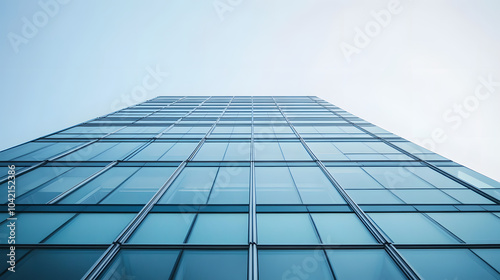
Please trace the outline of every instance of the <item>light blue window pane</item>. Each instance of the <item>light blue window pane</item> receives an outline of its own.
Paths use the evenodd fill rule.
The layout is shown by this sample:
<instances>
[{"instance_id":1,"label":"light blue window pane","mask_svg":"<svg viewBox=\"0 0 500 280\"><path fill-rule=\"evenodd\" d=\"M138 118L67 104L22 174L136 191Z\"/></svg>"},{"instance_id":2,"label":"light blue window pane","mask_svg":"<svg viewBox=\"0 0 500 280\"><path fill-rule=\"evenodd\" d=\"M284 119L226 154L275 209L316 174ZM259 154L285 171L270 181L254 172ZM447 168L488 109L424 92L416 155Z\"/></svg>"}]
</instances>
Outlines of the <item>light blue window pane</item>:
<instances>
[{"instance_id":1,"label":"light blue window pane","mask_svg":"<svg viewBox=\"0 0 500 280\"><path fill-rule=\"evenodd\" d=\"M156 133L156 134L160 132L166 128L164 127L157 127L139 126L129 126L131 127L126 127L123 129L117 132L118 133Z\"/></svg>"},{"instance_id":2,"label":"light blue window pane","mask_svg":"<svg viewBox=\"0 0 500 280\"><path fill-rule=\"evenodd\" d=\"M125 143L120 143L101 153L90 159L90 160L95 161L111 161L120 160L141 146L144 143L130 142L123 142Z\"/></svg>"},{"instance_id":3,"label":"light blue window pane","mask_svg":"<svg viewBox=\"0 0 500 280\"><path fill-rule=\"evenodd\" d=\"M281 152L280 146L279 146L278 142L254 142L255 158L257 160L283 160L283 155Z\"/></svg>"},{"instance_id":4,"label":"light blue window pane","mask_svg":"<svg viewBox=\"0 0 500 280\"><path fill-rule=\"evenodd\" d=\"M165 153L172 148L175 143L169 142L155 142L157 143L152 143L143 149L141 151L131 158L131 160L146 161L155 161L159 159Z\"/></svg>"},{"instance_id":5,"label":"light blue window pane","mask_svg":"<svg viewBox=\"0 0 500 280\"><path fill-rule=\"evenodd\" d=\"M388 157L382 154L364 154L361 153L357 154L346 154L349 160L387 160L388 158Z\"/></svg>"},{"instance_id":6,"label":"light blue window pane","mask_svg":"<svg viewBox=\"0 0 500 280\"><path fill-rule=\"evenodd\" d=\"M385 190L346 190L349 196L358 204L402 204L405 203L398 198L389 191Z\"/></svg>"},{"instance_id":7,"label":"light blue window pane","mask_svg":"<svg viewBox=\"0 0 500 280\"><path fill-rule=\"evenodd\" d=\"M318 213L316 214L311 214L322 241L325 244L373 244L377 243L376 241L355 214L345 213Z\"/></svg>"},{"instance_id":8,"label":"light blue window pane","mask_svg":"<svg viewBox=\"0 0 500 280\"><path fill-rule=\"evenodd\" d=\"M258 264L259 274L259 279L262 280L288 279L292 280L305 279L319 279L323 280L334 279L324 254L322 250L259 250L258 253L259 266Z\"/></svg>"},{"instance_id":9,"label":"light blue window pane","mask_svg":"<svg viewBox=\"0 0 500 280\"><path fill-rule=\"evenodd\" d=\"M117 214L113 213L84 213L78 215L67 224L48 239L45 243L54 244L110 244L133 218L136 214L128 213L124 214L124 213Z\"/></svg>"},{"instance_id":10,"label":"light blue window pane","mask_svg":"<svg viewBox=\"0 0 500 280\"><path fill-rule=\"evenodd\" d=\"M58 195L66 191L77 184L81 182L93 174L101 169L100 167L76 167L48 182L36 189L24 195L17 200L17 203L22 204L45 204Z\"/></svg>"},{"instance_id":11,"label":"light blue window pane","mask_svg":"<svg viewBox=\"0 0 500 280\"><path fill-rule=\"evenodd\" d=\"M196 220L192 231L189 237L188 243L199 244L248 244L248 214L235 214L221 213L219 214L199 214Z\"/></svg>"},{"instance_id":12,"label":"light blue window pane","mask_svg":"<svg viewBox=\"0 0 500 280\"><path fill-rule=\"evenodd\" d=\"M346 203L321 170L317 167L291 167L290 169L294 181L298 189L303 202L306 204L344 204Z\"/></svg>"},{"instance_id":13,"label":"light blue window pane","mask_svg":"<svg viewBox=\"0 0 500 280\"><path fill-rule=\"evenodd\" d=\"M56 143L54 144L27 154L20 157L15 158L15 160L20 161L40 161L49 159L55 156L72 149L83 144L83 142L70 142L66 143L60 142L62 143Z\"/></svg>"},{"instance_id":14,"label":"light blue window pane","mask_svg":"<svg viewBox=\"0 0 500 280\"><path fill-rule=\"evenodd\" d=\"M367 172L386 188L433 188L433 186L411 172L407 168L403 167L362 167Z\"/></svg>"},{"instance_id":15,"label":"light blue window pane","mask_svg":"<svg viewBox=\"0 0 500 280\"><path fill-rule=\"evenodd\" d=\"M256 186L257 204L301 204L301 201L289 171L287 167L255 167L256 177Z\"/></svg>"},{"instance_id":16,"label":"light blue window pane","mask_svg":"<svg viewBox=\"0 0 500 280\"><path fill-rule=\"evenodd\" d=\"M259 244L317 244L319 241L308 214L296 213L292 214L258 214L257 221L257 226L258 240Z\"/></svg>"},{"instance_id":17,"label":"light blue window pane","mask_svg":"<svg viewBox=\"0 0 500 280\"><path fill-rule=\"evenodd\" d=\"M204 161L221 161L223 158L227 148L228 144L227 142L205 142L198 152L194 158L194 160Z\"/></svg>"},{"instance_id":18,"label":"light blue window pane","mask_svg":"<svg viewBox=\"0 0 500 280\"><path fill-rule=\"evenodd\" d=\"M187 159L191 154L198 144L197 142L179 142L181 143L177 143L163 155L158 159L161 161L182 161Z\"/></svg>"},{"instance_id":19,"label":"light blue window pane","mask_svg":"<svg viewBox=\"0 0 500 280\"><path fill-rule=\"evenodd\" d=\"M120 251L109 267L99 279L151 279L153 280L168 279L171 274L179 252L178 250L143 250L125 249Z\"/></svg>"},{"instance_id":20,"label":"light blue window pane","mask_svg":"<svg viewBox=\"0 0 500 280\"><path fill-rule=\"evenodd\" d=\"M227 149L223 160L226 161L246 161L250 160L250 143L248 142L230 142Z\"/></svg>"},{"instance_id":21,"label":"light blue window pane","mask_svg":"<svg viewBox=\"0 0 500 280\"><path fill-rule=\"evenodd\" d=\"M59 161L86 161L91 159L101 154L118 145L118 143L104 142L103 143L99 142L100 143L95 143L73 152L70 154L59 159Z\"/></svg>"},{"instance_id":22,"label":"light blue window pane","mask_svg":"<svg viewBox=\"0 0 500 280\"><path fill-rule=\"evenodd\" d=\"M439 173L438 172L426 167L416 167L410 169L411 172L422 178L431 184L438 188L465 188L464 186L443 175Z\"/></svg>"},{"instance_id":23,"label":"light blue window pane","mask_svg":"<svg viewBox=\"0 0 500 280\"><path fill-rule=\"evenodd\" d=\"M378 153L390 153L401 154L401 152L382 142L365 142L364 144L366 145L373 150Z\"/></svg>"},{"instance_id":24,"label":"light blue window pane","mask_svg":"<svg viewBox=\"0 0 500 280\"><path fill-rule=\"evenodd\" d=\"M402 255L423 279L435 280L450 279L479 279L483 280L494 279L499 279L500 275L497 273L484 262L467 249L442 249L436 250L414 249L399 249Z\"/></svg>"},{"instance_id":25,"label":"light blue window pane","mask_svg":"<svg viewBox=\"0 0 500 280\"><path fill-rule=\"evenodd\" d=\"M208 201L209 204L249 204L249 183L250 169L247 167L236 166L234 167L221 167L218 172L215 182Z\"/></svg>"},{"instance_id":26,"label":"light blue window pane","mask_svg":"<svg viewBox=\"0 0 500 280\"><path fill-rule=\"evenodd\" d=\"M179 280L193 280L206 279L229 280L242 280L247 279L247 270L248 256L247 251L239 250L186 250L183 254L174 279Z\"/></svg>"},{"instance_id":27,"label":"light blue window pane","mask_svg":"<svg viewBox=\"0 0 500 280\"><path fill-rule=\"evenodd\" d=\"M69 213L21 213L17 215L17 221L15 221L15 233L16 231L15 240L16 244L33 244L41 242L45 238L74 215ZM8 244L10 229L8 226L11 221L7 220L0 224L0 240L1 244Z\"/></svg>"},{"instance_id":28,"label":"light blue window pane","mask_svg":"<svg viewBox=\"0 0 500 280\"><path fill-rule=\"evenodd\" d=\"M392 143L410 153L415 154L420 154L424 153L433 154L432 152L426 149L411 142L394 142Z\"/></svg>"},{"instance_id":29,"label":"light blue window pane","mask_svg":"<svg viewBox=\"0 0 500 280\"><path fill-rule=\"evenodd\" d=\"M105 251L101 249L36 249L31 252L16 265L16 272L4 274L2 279L16 280L15 279L23 280L28 279L46 280L61 279L80 279L101 255Z\"/></svg>"},{"instance_id":30,"label":"light blue window pane","mask_svg":"<svg viewBox=\"0 0 500 280\"><path fill-rule=\"evenodd\" d=\"M421 189L417 190L393 190L391 191L405 202L409 204L459 204L459 202L452 198L448 195L439 190L435 189Z\"/></svg>"},{"instance_id":31,"label":"light blue window pane","mask_svg":"<svg viewBox=\"0 0 500 280\"><path fill-rule=\"evenodd\" d=\"M171 185L164 196L159 200L158 204L205 204L207 200L217 174L218 167L186 167Z\"/></svg>"},{"instance_id":32,"label":"light blue window pane","mask_svg":"<svg viewBox=\"0 0 500 280\"><path fill-rule=\"evenodd\" d=\"M428 213L429 216L438 222L467 243L488 243L500 244L500 219L491 213L467 213L461 212L459 213Z\"/></svg>"},{"instance_id":33,"label":"light blue window pane","mask_svg":"<svg viewBox=\"0 0 500 280\"><path fill-rule=\"evenodd\" d=\"M337 182L345 189L382 189L383 187L360 167L327 167L327 169Z\"/></svg>"},{"instance_id":34,"label":"light blue window pane","mask_svg":"<svg viewBox=\"0 0 500 280\"><path fill-rule=\"evenodd\" d=\"M114 167L76 190L60 201L59 204L96 204L112 191L135 172L140 169L136 167Z\"/></svg>"},{"instance_id":35,"label":"light blue window pane","mask_svg":"<svg viewBox=\"0 0 500 280\"><path fill-rule=\"evenodd\" d=\"M472 251L478 255L478 256L489 264L495 269L500 272L500 249L473 249Z\"/></svg>"},{"instance_id":36,"label":"light blue window pane","mask_svg":"<svg viewBox=\"0 0 500 280\"><path fill-rule=\"evenodd\" d=\"M391 238L393 242L403 244L441 244L460 243L456 239L451 236L442 228L437 224L430 220L420 213L370 213L369 215L382 230Z\"/></svg>"},{"instance_id":37,"label":"light blue window pane","mask_svg":"<svg viewBox=\"0 0 500 280\"><path fill-rule=\"evenodd\" d=\"M188 231L194 218L195 214L183 213L150 213L147 217L133 234L128 243L141 244L183 244Z\"/></svg>"},{"instance_id":38,"label":"light blue window pane","mask_svg":"<svg viewBox=\"0 0 500 280\"><path fill-rule=\"evenodd\" d=\"M450 195L462 203L467 204L493 204L495 203L477 193L471 190L467 189L443 189L443 193L444 192Z\"/></svg>"},{"instance_id":39,"label":"light blue window pane","mask_svg":"<svg viewBox=\"0 0 500 280\"><path fill-rule=\"evenodd\" d=\"M382 279L407 279L404 275L384 250L373 250L366 249L362 250L326 250L329 259L336 277L338 279L364 279L368 280L371 279L375 280Z\"/></svg>"},{"instance_id":40,"label":"light blue window pane","mask_svg":"<svg viewBox=\"0 0 500 280\"><path fill-rule=\"evenodd\" d=\"M135 173L102 201L101 204L146 204L158 190L167 181L171 174L175 171L175 167L144 167Z\"/></svg>"},{"instance_id":41,"label":"light blue window pane","mask_svg":"<svg viewBox=\"0 0 500 280\"><path fill-rule=\"evenodd\" d=\"M16 196L18 197L39 186L66 172L72 168L69 167L40 167L21 175L16 176ZM3 198L5 202L7 198L8 183L6 182L2 184L1 183L0 188L4 194Z\"/></svg>"},{"instance_id":42,"label":"light blue window pane","mask_svg":"<svg viewBox=\"0 0 500 280\"><path fill-rule=\"evenodd\" d=\"M284 157L284 159L288 161L293 160L311 160L311 158L305 149L303 145L299 142L280 142L279 144L283 153Z\"/></svg>"},{"instance_id":43,"label":"light blue window pane","mask_svg":"<svg viewBox=\"0 0 500 280\"><path fill-rule=\"evenodd\" d=\"M41 149L49 146L54 145L54 143L46 142L30 142L25 144L5 150L0 152L0 161L9 161L14 159Z\"/></svg>"},{"instance_id":44,"label":"light blue window pane","mask_svg":"<svg viewBox=\"0 0 500 280\"><path fill-rule=\"evenodd\" d=\"M500 189L482 189L484 192L498 199L500 199Z\"/></svg>"},{"instance_id":45,"label":"light blue window pane","mask_svg":"<svg viewBox=\"0 0 500 280\"><path fill-rule=\"evenodd\" d=\"M336 142L332 144L337 147L341 152L345 154L354 153L375 153L375 151L369 147L366 143L360 142Z\"/></svg>"},{"instance_id":46,"label":"light blue window pane","mask_svg":"<svg viewBox=\"0 0 500 280\"><path fill-rule=\"evenodd\" d=\"M465 167L441 167L439 168L453 175L462 180L479 188L500 188L500 183L490 178L485 176Z\"/></svg>"}]
</instances>

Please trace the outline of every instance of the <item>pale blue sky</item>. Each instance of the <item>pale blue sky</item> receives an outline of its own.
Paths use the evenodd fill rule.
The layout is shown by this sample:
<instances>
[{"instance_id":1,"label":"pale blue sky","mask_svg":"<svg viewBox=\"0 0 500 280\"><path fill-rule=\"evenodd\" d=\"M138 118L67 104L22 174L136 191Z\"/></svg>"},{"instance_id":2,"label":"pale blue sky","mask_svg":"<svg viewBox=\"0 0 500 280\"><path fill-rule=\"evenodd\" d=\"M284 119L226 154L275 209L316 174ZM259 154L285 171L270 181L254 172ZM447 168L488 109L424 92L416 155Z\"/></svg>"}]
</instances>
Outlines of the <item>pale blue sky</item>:
<instances>
[{"instance_id":1,"label":"pale blue sky","mask_svg":"<svg viewBox=\"0 0 500 280\"><path fill-rule=\"evenodd\" d=\"M391 1L370 0L362 1L306 0L220 0L178 1L152 0L132 1L72 0L11 1L3 0L0 4L0 79L2 100L0 114L0 150L159 95L316 95L416 143L425 143L441 154L499 180L500 152L500 109L500 52L500 2L495 0ZM474 102L474 92L479 87L486 90L484 79L491 89ZM461 113L453 106L466 102L469 109ZM437 141L430 136L437 129L444 135ZM145 78L148 82L149 90L139 91ZM36 22L40 26L34 31L28 27ZM45 8L39 3L53 3ZM161 72L155 77L150 72Z\"/></svg>"}]
</instances>

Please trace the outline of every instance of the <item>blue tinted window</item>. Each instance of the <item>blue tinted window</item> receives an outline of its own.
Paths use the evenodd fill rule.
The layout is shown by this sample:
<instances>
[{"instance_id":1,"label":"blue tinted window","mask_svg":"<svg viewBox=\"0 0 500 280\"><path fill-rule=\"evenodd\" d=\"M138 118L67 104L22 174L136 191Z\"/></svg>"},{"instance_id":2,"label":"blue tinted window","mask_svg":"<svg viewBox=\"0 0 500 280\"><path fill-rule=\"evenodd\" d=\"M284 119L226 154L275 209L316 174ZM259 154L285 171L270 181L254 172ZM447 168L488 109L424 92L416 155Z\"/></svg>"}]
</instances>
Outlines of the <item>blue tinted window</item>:
<instances>
[{"instance_id":1,"label":"blue tinted window","mask_svg":"<svg viewBox=\"0 0 500 280\"><path fill-rule=\"evenodd\" d=\"M143 143L131 142L124 142L120 143L112 142L98 142L76 151L58 160L63 161L108 161L121 160L128 154L139 147Z\"/></svg>"},{"instance_id":2,"label":"blue tinted window","mask_svg":"<svg viewBox=\"0 0 500 280\"><path fill-rule=\"evenodd\" d=\"M432 188L433 186L421 178L417 176L408 169L404 167L362 167L367 172L386 188Z\"/></svg>"},{"instance_id":3,"label":"blue tinted window","mask_svg":"<svg viewBox=\"0 0 500 280\"><path fill-rule=\"evenodd\" d=\"M325 244L370 244L377 243L376 241L355 214L345 213L318 213L316 214L311 214L322 241Z\"/></svg>"},{"instance_id":4,"label":"blue tinted window","mask_svg":"<svg viewBox=\"0 0 500 280\"><path fill-rule=\"evenodd\" d=\"M126 249L120 251L103 275L98 279L168 279L171 274L179 252L178 250L136 250Z\"/></svg>"},{"instance_id":5,"label":"blue tinted window","mask_svg":"<svg viewBox=\"0 0 500 280\"><path fill-rule=\"evenodd\" d=\"M0 152L0 161L9 161L22 156L33 152L49 146L54 145L54 143L48 142L30 142L25 144L14 147L4 151Z\"/></svg>"},{"instance_id":6,"label":"blue tinted window","mask_svg":"<svg viewBox=\"0 0 500 280\"><path fill-rule=\"evenodd\" d=\"M466 249L441 249L437 250L413 249L399 249L403 256L423 279L437 280L446 279L498 279L500 275L470 251Z\"/></svg>"},{"instance_id":7,"label":"blue tinted window","mask_svg":"<svg viewBox=\"0 0 500 280\"><path fill-rule=\"evenodd\" d=\"M300 198L288 168L286 167L255 167L256 177L257 204L301 204Z\"/></svg>"},{"instance_id":8,"label":"blue tinted window","mask_svg":"<svg viewBox=\"0 0 500 280\"><path fill-rule=\"evenodd\" d=\"M49 159L55 156L72 149L83 144L83 142L60 142L47 145L45 145L39 149L36 149L42 145L36 145L28 143L3 152L0 155L2 157L7 157L1 160L11 161L9 160L23 161L40 161ZM28 147L25 151L24 147L25 145Z\"/></svg>"},{"instance_id":9,"label":"blue tinted window","mask_svg":"<svg viewBox=\"0 0 500 280\"><path fill-rule=\"evenodd\" d=\"M459 213L429 213L428 215L467 243L500 243L500 219L491 213L466 213L463 212Z\"/></svg>"},{"instance_id":10,"label":"blue tinted window","mask_svg":"<svg viewBox=\"0 0 500 280\"><path fill-rule=\"evenodd\" d=\"M15 221L15 233L16 231L15 240L16 244L33 244L41 242L45 238L72 217L75 214L69 213L21 213L17 215L17 221ZM7 220L0 224L0 240L1 244L8 244L10 229L8 226L11 221Z\"/></svg>"},{"instance_id":11,"label":"blue tinted window","mask_svg":"<svg viewBox=\"0 0 500 280\"><path fill-rule=\"evenodd\" d=\"M184 242L188 231L194 218L195 214L183 213L151 213L146 218L132 236L128 242L130 243L149 244L180 244Z\"/></svg>"},{"instance_id":12,"label":"blue tinted window","mask_svg":"<svg viewBox=\"0 0 500 280\"><path fill-rule=\"evenodd\" d=\"M435 189L420 189L416 190L392 190L393 193L405 202L409 204L459 204L459 202L447 194L439 190Z\"/></svg>"},{"instance_id":13,"label":"blue tinted window","mask_svg":"<svg viewBox=\"0 0 500 280\"><path fill-rule=\"evenodd\" d=\"M177 143L171 142L154 142L149 145L142 150L130 159L134 161L182 161L187 159L191 154L194 149L198 143L196 142L181 142Z\"/></svg>"},{"instance_id":14,"label":"blue tinted window","mask_svg":"<svg viewBox=\"0 0 500 280\"><path fill-rule=\"evenodd\" d=\"M408 244L439 244L458 243L460 242L450 235L442 228L437 224L430 220L420 213L370 213L369 215L375 222L395 243Z\"/></svg>"},{"instance_id":15,"label":"blue tinted window","mask_svg":"<svg viewBox=\"0 0 500 280\"><path fill-rule=\"evenodd\" d=\"M378 182L365 172L362 168L358 167L327 167L328 170L332 175L337 182L345 189L379 189L383 188Z\"/></svg>"},{"instance_id":16,"label":"blue tinted window","mask_svg":"<svg viewBox=\"0 0 500 280\"><path fill-rule=\"evenodd\" d=\"M60 201L61 204L97 204L112 191L129 177L140 169L136 167L114 167L79 188Z\"/></svg>"},{"instance_id":17,"label":"blue tinted window","mask_svg":"<svg viewBox=\"0 0 500 280\"><path fill-rule=\"evenodd\" d=\"M330 279L334 279L324 254L322 250L259 250L258 254L259 266L259 279L262 280L289 279L320 279L325 280Z\"/></svg>"},{"instance_id":18,"label":"blue tinted window","mask_svg":"<svg viewBox=\"0 0 500 280\"><path fill-rule=\"evenodd\" d=\"M186 167L171 185L165 195L159 200L158 204L205 204L208 198L215 179L217 175L218 167Z\"/></svg>"},{"instance_id":19,"label":"blue tinted window","mask_svg":"<svg viewBox=\"0 0 500 280\"><path fill-rule=\"evenodd\" d=\"M402 201L389 191L387 190L346 190L349 196L358 204L403 204L404 202Z\"/></svg>"},{"instance_id":20,"label":"blue tinted window","mask_svg":"<svg viewBox=\"0 0 500 280\"><path fill-rule=\"evenodd\" d=\"M22 280L29 279L47 280L58 279L80 279L94 263L104 251L100 249L35 249L24 258L16 264L16 272L3 275L3 279L7 279L11 280L16 279Z\"/></svg>"},{"instance_id":21,"label":"blue tinted window","mask_svg":"<svg viewBox=\"0 0 500 280\"><path fill-rule=\"evenodd\" d=\"M210 204L248 204L249 198L249 181L250 171L248 167L234 166L236 167L223 167L219 168L208 202Z\"/></svg>"},{"instance_id":22,"label":"blue tinted window","mask_svg":"<svg viewBox=\"0 0 500 280\"><path fill-rule=\"evenodd\" d=\"M22 204L45 204L58 195L66 191L72 187L83 181L91 175L102 168L96 167L75 167L70 170L51 180L43 184L22 196L17 200L17 203Z\"/></svg>"},{"instance_id":23,"label":"blue tinted window","mask_svg":"<svg viewBox=\"0 0 500 280\"><path fill-rule=\"evenodd\" d=\"M258 214L257 221L258 242L261 244L314 244L319 242L317 235L314 229L310 218L308 214L297 213L299 214Z\"/></svg>"},{"instance_id":24,"label":"blue tinted window","mask_svg":"<svg viewBox=\"0 0 500 280\"><path fill-rule=\"evenodd\" d=\"M473 249L472 251L476 254L483 260L485 261L498 271L500 271L500 249Z\"/></svg>"},{"instance_id":25,"label":"blue tinted window","mask_svg":"<svg viewBox=\"0 0 500 280\"><path fill-rule=\"evenodd\" d=\"M294 182L298 190L304 204L345 204L343 199L322 171L317 167L290 167L290 171Z\"/></svg>"},{"instance_id":26,"label":"blue tinted window","mask_svg":"<svg viewBox=\"0 0 500 280\"><path fill-rule=\"evenodd\" d=\"M175 169L174 167L144 167L135 173L100 202L102 204L146 204L158 190L168 179Z\"/></svg>"},{"instance_id":27,"label":"blue tinted window","mask_svg":"<svg viewBox=\"0 0 500 280\"><path fill-rule=\"evenodd\" d=\"M462 203L467 204L490 204L495 203L473 191L468 189L443 189L443 193L444 192L451 196Z\"/></svg>"},{"instance_id":28,"label":"blue tinted window","mask_svg":"<svg viewBox=\"0 0 500 280\"><path fill-rule=\"evenodd\" d=\"M233 250L185 250L183 254L177 270L174 279L179 280L194 280L205 279L232 280L247 279L247 251Z\"/></svg>"},{"instance_id":29,"label":"blue tinted window","mask_svg":"<svg viewBox=\"0 0 500 280\"><path fill-rule=\"evenodd\" d=\"M380 279L407 279L395 264L390 257L386 254L384 250L327 250L327 255L332 265L333 270L337 279L371 279L375 280Z\"/></svg>"},{"instance_id":30,"label":"blue tinted window","mask_svg":"<svg viewBox=\"0 0 500 280\"><path fill-rule=\"evenodd\" d=\"M231 214L225 213L223 214L199 214L196 219L193 229L189 237L188 243L201 244L248 244L248 219L247 214Z\"/></svg>"},{"instance_id":31,"label":"blue tinted window","mask_svg":"<svg viewBox=\"0 0 500 280\"><path fill-rule=\"evenodd\" d=\"M110 244L131 220L136 214L92 213L84 213L78 215L67 224L48 239L45 243L54 244Z\"/></svg>"}]
</instances>

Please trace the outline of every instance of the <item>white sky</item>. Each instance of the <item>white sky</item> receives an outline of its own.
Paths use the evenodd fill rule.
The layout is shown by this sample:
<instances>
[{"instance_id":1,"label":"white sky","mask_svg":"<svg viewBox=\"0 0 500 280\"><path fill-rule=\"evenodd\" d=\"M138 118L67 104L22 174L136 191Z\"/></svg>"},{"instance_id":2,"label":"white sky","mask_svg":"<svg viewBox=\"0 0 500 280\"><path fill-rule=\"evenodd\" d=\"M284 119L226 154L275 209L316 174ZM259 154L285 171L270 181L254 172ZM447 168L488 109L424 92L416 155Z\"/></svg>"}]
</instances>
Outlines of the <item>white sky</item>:
<instances>
[{"instance_id":1,"label":"white sky","mask_svg":"<svg viewBox=\"0 0 500 280\"><path fill-rule=\"evenodd\" d=\"M0 68L1 102L0 113L0 150L159 95L316 95L354 114L416 143L422 143L438 153L500 181L500 109L500 2L495 0L390 1L276 0L130 1L72 0L65 4L48 0L41 0L47 4L44 8L36 1L0 1L0 8ZM160 74L143 95L136 90L155 68L169 75ZM376 22L377 13L383 25ZM462 112L454 107L461 104Z\"/></svg>"}]
</instances>

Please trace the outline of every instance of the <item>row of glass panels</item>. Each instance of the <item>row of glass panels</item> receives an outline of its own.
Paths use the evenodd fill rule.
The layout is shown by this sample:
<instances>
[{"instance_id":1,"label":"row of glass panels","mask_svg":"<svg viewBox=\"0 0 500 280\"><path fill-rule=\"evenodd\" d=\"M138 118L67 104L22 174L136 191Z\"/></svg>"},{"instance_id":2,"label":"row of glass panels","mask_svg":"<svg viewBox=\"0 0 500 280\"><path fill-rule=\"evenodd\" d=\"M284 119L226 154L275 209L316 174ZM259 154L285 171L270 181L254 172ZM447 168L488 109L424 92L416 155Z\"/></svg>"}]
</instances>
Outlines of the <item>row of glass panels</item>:
<instances>
[{"instance_id":1,"label":"row of glass panels","mask_svg":"<svg viewBox=\"0 0 500 280\"><path fill-rule=\"evenodd\" d=\"M500 244L500 213L470 212L439 212L418 213L367 213L377 226L396 244ZM248 245L248 213L150 213L127 242L131 244L185 244ZM377 242L354 213L257 213L257 243L261 245L302 245L325 244L377 244ZM111 244L126 227L134 217L136 213L68 213L19 213L16 225L16 244ZM0 228L0 236L1 244L7 244L10 230L7 226L10 221L4 220Z\"/></svg>"},{"instance_id":2,"label":"row of glass panels","mask_svg":"<svg viewBox=\"0 0 500 280\"><path fill-rule=\"evenodd\" d=\"M100 173L102 167L82 166L78 167L60 166L42 166L17 177L16 195L18 204L45 204L64 193L64 197L56 203L63 204L145 204L168 180L177 167L134 167L116 166ZM349 166L331 166L326 168L334 179L357 204L494 204L488 198L425 166L373 166L369 167ZM244 165L232 166L186 166L169 187L165 195L159 200L159 204L249 204L250 168ZM325 174L316 166L259 166L255 167L256 204L346 204L341 196ZM500 183L461 167L441 167L451 173L456 173L487 193L500 199ZM0 186L7 194L7 181ZM92 176L92 180L86 180ZM466 176L460 174L471 174Z\"/></svg>"},{"instance_id":3,"label":"row of glass panels","mask_svg":"<svg viewBox=\"0 0 500 280\"><path fill-rule=\"evenodd\" d=\"M177 279L181 280L202 279L232 280L247 279L248 263L248 250L201 250L135 249L122 249L108 266L99 279ZM260 280L291 279L374 279L407 279L383 249L277 250L258 249L258 275ZM487 280L500 278L500 249L399 249L401 253L422 279L482 279ZM80 279L104 251L97 249L36 249L31 251L19 250L18 254L25 257L18 263L16 273L4 273L2 279ZM71 263L71 265L60 265L64 263ZM2 268L6 269L6 264L2 264Z\"/></svg>"}]
</instances>

